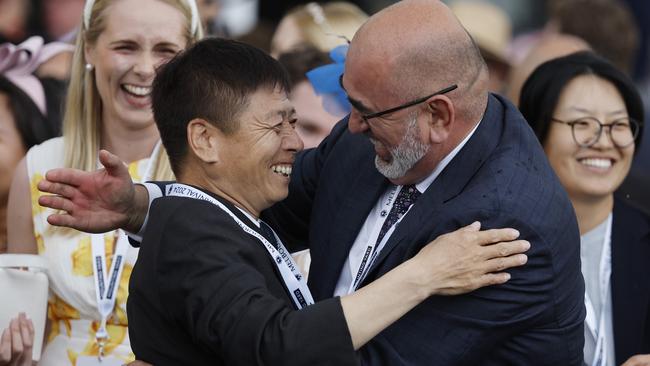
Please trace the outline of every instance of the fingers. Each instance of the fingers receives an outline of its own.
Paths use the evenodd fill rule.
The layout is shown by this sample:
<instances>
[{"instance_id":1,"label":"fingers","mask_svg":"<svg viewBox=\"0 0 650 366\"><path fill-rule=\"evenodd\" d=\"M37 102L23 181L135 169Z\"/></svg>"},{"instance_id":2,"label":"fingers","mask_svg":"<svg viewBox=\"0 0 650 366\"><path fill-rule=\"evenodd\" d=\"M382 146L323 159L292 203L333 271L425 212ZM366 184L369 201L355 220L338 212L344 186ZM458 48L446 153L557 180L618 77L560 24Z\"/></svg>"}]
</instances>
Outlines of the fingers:
<instances>
[{"instance_id":1,"label":"fingers","mask_svg":"<svg viewBox=\"0 0 650 366\"><path fill-rule=\"evenodd\" d=\"M484 274L480 276L473 282L469 290L472 290L487 286L504 284L511 279L511 274L502 271L515 267L524 265L527 261L527 256L523 254L517 254L512 256L503 258L495 258L486 262L487 265Z\"/></svg>"},{"instance_id":2,"label":"fingers","mask_svg":"<svg viewBox=\"0 0 650 366\"><path fill-rule=\"evenodd\" d=\"M493 229L481 231L474 235L477 235L476 239L480 245L489 245L494 243L506 241L510 241L514 240L518 238L520 234L516 229L508 228L501 229Z\"/></svg>"},{"instance_id":3,"label":"fingers","mask_svg":"<svg viewBox=\"0 0 650 366\"><path fill-rule=\"evenodd\" d=\"M13 356L22 354L23 350L23 344L20 330L20 326L19 319L14 319L10 322L11 342L11 352Z\"/></svg>"},{"instance_id":4,"label":"fingers","mask_svg":"<svg viewBox=\"0 0 650 366\"><path fill-rule=\"evenodd\" d=\"M33 325L23 312L19 316L19 324L23 348L22 354L18 358L22 361L21 364L26 365L31 365L32 361L32 351L34 335Z\"/></svg>"},{"instance_id":5,"label":"fingers","mask_svg":"<svg viewBox=\"0 0 650 366\"><path fill-rule=\"evenodd\" d=\"M2 335L0 339L0 365L7 365L11 360L11 348L12 344L10 327L3 330Z\"/></svg>"},{"instance_id":6,"label":"fingers","mask_svg":"<svg viewBox=\"0 0 650 366\"><path fill-rule=\"evenodd\" d=\"M499 285L504 283L511 279L511 275L508 273L489 273L480 277L477 283L477 288L493 285Z\"/></svg>"},{"instance_id":7,"label":"fingers","mask_svg":"<svg viewBox=\"0 0 650 366\"><path fill-rule=\"evenodd\" d=\"M517 254L512 256L500 258L494 258L487 261L486 262L485 272L490 273L496 273L501 272L510 268L521 266L527 263L527 256L523 254Z\"/></svg>"},{"instance_id":8,"label":"fingers","mask_svg":"<svg viewBox=\"0 0 650 366\"><path fill-rule=\"evenodd\" d=\"M70 213L74 210L74 204L69 199L59 196L42 196L38 198L39 205L57 210L61 210Z\"/></svg>"},{"instance_id":9,"label":"fingers","mask_svg":"<svg viewBox=\"0 0 650 366\"><path fill-rule=\"evenodd\" d=\"M474 222L466 226L459 229L459 231L472 232L476 232L480 230L481 224L479 221L474 221Z\"/></svg>"},{"instance_id":10,"label":"fingers","mask_svg":"<svg viewBox=\"0 0 650 366\"><path fill-rule=\"evenodd\" d=\"M530 249L530 243L525 240L515 240L517 241L501 242L489 245L484 247L485 250L484 255L486 259L489 259L503 257L507 257L511 256L515 254L523 253Z\"/></svg>"},{"instance_id":11,"label":"fingers","mask_svg":"<svg viewBox=\"0 0 650 366\"><path fill-rule=\"evenodd\" d=\"M77 219L70 215L61 213L63 214L53 214L47 217L47 222L52 225L57 226L69 227L74 229L81 230L81 228Z\"/></svg>"},{"instance_id":12,"label":"fingers","mask_svg":"<svg viewBox=\"0 0 650 366\"><path fill-rule=\"evenodd\" d=\"M120 159L115 155L106 150L100 150L99 154L99 158L100 162L105 168L109 175L118 177L121 176L128 175L128 169Z\"/></svg>"},{"instance_id":13,"label":"fingers","mask_svg":"<svg viewBox=\"0 0 650 366\"><path fill-rule=\"evenodd\" d=\"M45 179L50 182L60 183L69 185L74 186L79 186L82 182L84 175L89 173L80 170L69 168L59 168L57 169L53 169L46 172Z\"/></svg>"},{"instance_id":14,"label":"fingers","mask_svg":"<svg viewBox=\"0 0 650 366\"><path fill-rule=\"evenodd\" d=\"M75 187L68 184L62 183L57 183L44 179L38 182L37 188L42 192L48 193L65 197L69 198L73 197L76 191Z\"/></svg>"}]
</instances>

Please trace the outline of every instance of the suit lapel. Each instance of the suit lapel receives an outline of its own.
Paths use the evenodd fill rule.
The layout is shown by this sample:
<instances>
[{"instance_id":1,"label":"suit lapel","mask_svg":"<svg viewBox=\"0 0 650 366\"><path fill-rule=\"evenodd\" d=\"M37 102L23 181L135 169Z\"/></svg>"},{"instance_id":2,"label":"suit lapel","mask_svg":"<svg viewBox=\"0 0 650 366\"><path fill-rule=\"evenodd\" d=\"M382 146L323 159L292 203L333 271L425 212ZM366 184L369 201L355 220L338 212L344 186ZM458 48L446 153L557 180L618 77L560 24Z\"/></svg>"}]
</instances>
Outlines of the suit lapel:
<instances>
[{"instance_id":1,"label":"suit lapel","mask_svg":"<svg viewBox=\"0 0 650 366\"><path fill-rule=\"evenodd\" d=\"M409 243L414 240L415 234L419 232L424 228L428 230L435 226L433 222L442 209L444 204L459 195L481 167L498 144L503 127L501 122L505 119L502 103L490 94L485 115L472 137L422 195L398 225L375 261L364 282L371 281L381 265L395 248L403 241L407 241L406 245L423 245L427 243Z\"/></svg>"},{"instance_id":2,"label":"suit lapel","mask_svg":"<svg viewBox=\"0 0 650 366\"><path fill-rule=\"evenodd\" d=\"M373 162L369 161L362 169L357 178L352 184L341 206L333 220L333 226L334 230L329 241L326 265L320 267L309 279L314 282L313 288L320 290L317 295L331 296L335 288L343 266L349 255L350 250L371 209L389 185L389 181L377 171Z\"/></svg>"}]
</instances>

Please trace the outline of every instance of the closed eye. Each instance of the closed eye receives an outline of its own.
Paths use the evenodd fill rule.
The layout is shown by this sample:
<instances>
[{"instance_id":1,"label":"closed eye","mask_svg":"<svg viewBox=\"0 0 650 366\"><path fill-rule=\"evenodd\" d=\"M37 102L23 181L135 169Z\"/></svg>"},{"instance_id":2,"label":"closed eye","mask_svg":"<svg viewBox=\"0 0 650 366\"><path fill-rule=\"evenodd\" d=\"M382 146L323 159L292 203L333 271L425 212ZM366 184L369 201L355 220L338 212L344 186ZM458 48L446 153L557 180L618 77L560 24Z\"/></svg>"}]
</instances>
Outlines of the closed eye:
<instances>
[{"instance_id":1,"label":"closed eye","mask_svg":"<svg viewBox=\"0 0 650 366\"><path fill-rule=\"evenodd\" d=\"M120 41L122 42L117 42L113 44L113 49L121 52L129 52L137 50L139 48L137 44L133 42L127 41Z\"/></svg>"}]
</instances>

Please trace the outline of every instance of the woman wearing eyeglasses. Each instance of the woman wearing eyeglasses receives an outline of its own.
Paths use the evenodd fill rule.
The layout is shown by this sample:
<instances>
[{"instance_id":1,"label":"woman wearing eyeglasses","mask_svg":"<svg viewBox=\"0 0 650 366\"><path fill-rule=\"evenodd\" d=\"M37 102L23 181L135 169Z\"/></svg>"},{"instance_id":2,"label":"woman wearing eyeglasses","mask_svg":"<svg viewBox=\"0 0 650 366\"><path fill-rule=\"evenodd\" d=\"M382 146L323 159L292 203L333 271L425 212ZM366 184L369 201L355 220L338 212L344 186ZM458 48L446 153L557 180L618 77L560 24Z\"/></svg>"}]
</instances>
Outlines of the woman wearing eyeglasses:
<instances>
[{"instance_id":1,"label":"woman wearing eyeglasses","mask_svg":"<svg viewBox=\"0 0 650 366\"><path fill-rule=\"evenodd\" d=\"M526 82L521 92L520 109L536 133L558 177L568 193L576 213L581 234L582 271L585 281L585 304L586 308L584 358L586 365L644 365L650 362L650 305L650 217L613 196L614 192L622 183L629 171L634 154L642 135L643 108L641 99L632 82L608 62L589 52L581 52L547 62L536 69Z\"/></svg>"}]
</instances>

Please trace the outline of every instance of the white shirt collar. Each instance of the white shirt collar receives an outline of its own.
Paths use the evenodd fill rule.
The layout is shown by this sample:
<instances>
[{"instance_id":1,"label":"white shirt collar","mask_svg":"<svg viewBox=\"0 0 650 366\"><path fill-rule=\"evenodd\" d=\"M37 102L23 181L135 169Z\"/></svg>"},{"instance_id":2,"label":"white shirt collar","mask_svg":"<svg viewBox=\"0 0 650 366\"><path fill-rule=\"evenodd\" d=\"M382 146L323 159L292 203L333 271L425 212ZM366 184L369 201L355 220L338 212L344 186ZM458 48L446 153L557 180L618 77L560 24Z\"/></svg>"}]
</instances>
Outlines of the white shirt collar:
<instances>
[{"instance_id":1,"label":"white shirt collar","mask_svg":"<svg viewBox=\"0 0 650 366\"><path fill-rule=\"evenodd\" d=\"M470 138L471 138L482 121L482 117L479 121L465 138L448 154L443 158L430 175L425 178L420 182L415 185L418 191L422 193L425 192L428 188L444 169L460 151L466 144Z\"/></svg>"}]
</instances>

